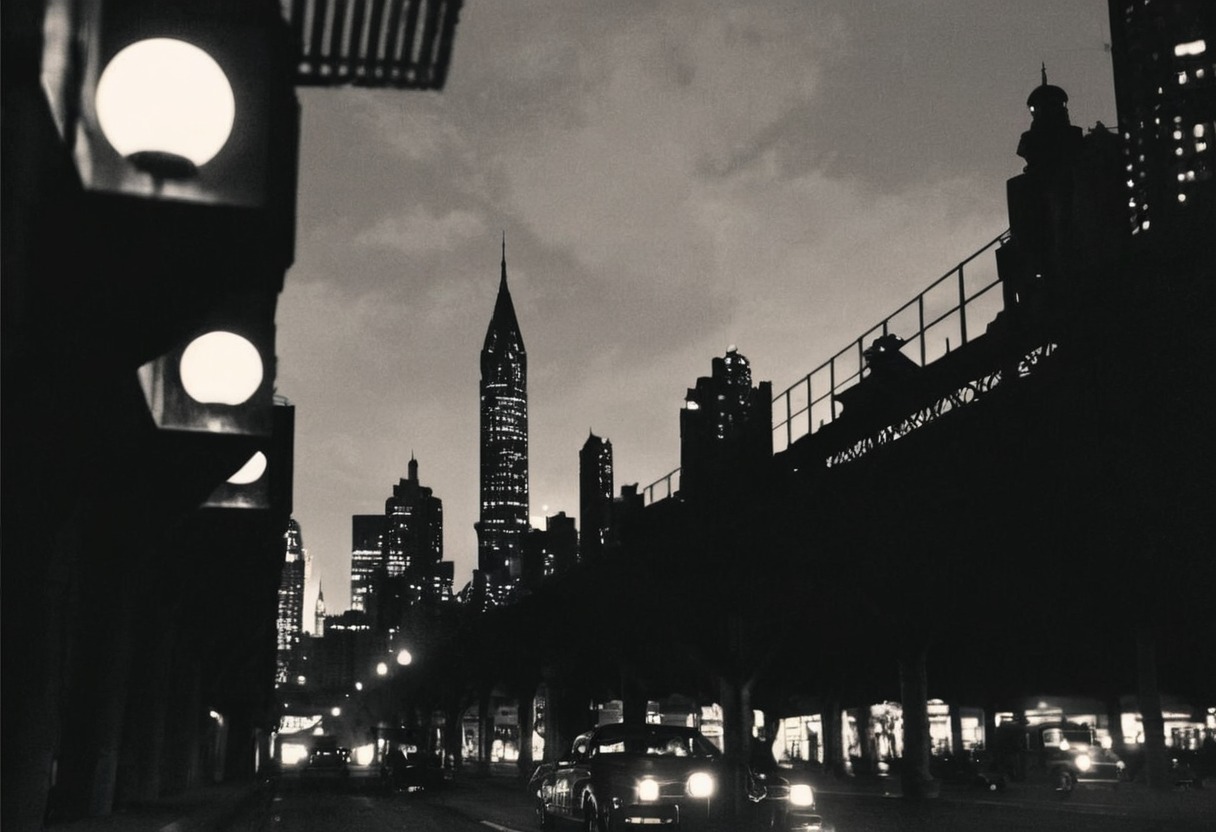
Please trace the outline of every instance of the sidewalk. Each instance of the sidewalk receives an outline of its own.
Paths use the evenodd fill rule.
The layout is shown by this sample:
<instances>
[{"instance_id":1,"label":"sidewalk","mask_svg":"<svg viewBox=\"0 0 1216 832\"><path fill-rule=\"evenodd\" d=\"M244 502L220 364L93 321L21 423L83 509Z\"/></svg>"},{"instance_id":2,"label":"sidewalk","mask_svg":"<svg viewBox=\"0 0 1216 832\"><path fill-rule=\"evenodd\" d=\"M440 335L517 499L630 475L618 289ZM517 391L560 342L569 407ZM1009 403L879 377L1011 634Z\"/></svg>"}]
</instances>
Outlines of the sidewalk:
<instances>
[{"instance_id":1,"label":"sidewalk","mask_svg":"<svg viewBox=\"0 0 1216 832\"><path fill-rule=\"evenodd\" d=\"M1011 784L1003 790L993 791L959 784L943 783L937 801L1044 808L1063 813L1108 814L1159 819L1172 818L1191 820L1216 818L1216 788L1196 789L1177 789L1165 792L1152 791L1142 782L1121 783L1118 787L1078 785L1071 793L1061 794L1044 784ZM829 774L813 773L808 779L818 795L830 801L831 797L853 797L896 800L902 799L899 778L867 778L837 777Z\"/></svg>"},{"instance_id":2,"label":"sidewalk","mask_svg":"<svg viewBox=\"0 0 1216 832\"><path fill-rule=\"evenodd\" d=\"M252 812L270 799L271 789L268 783L227 783L204 786L150 803L128 806L109 816L51 823L46 827L49 832L225 832L244 814Z\"/></svg>"}]
</instances>

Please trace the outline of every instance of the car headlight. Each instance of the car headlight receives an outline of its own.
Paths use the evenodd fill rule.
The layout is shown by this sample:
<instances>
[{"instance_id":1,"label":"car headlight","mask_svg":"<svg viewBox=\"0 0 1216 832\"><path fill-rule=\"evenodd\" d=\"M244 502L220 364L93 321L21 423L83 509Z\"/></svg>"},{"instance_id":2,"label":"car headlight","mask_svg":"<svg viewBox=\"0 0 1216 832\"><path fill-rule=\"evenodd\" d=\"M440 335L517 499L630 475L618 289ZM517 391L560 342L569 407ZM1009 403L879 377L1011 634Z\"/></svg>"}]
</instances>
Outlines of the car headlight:
<instances>
[{"instance_id":1,"label":"car headlight","mask_svg":"<svg viewBox=\"0 0 1216 832\"><path fill-rule=\"evenodd\" d=\"M789 792L789 801L792 806L805 807L810 807L814 805L814 799L812 787L806 784L791 784Z\"/></svg>"},{"instance_id":2,"label":"car headlight","mask_svg":"<svg viewBox=\"0 0 1216 832\"><path fill-rule=\"evenodd\" d=\"M659 796L659 784L653 779L647 778L639 781L637 789L639 802L651 802L657 800Z\"/></svg>"},{"instance_id":3,"label":"car headlight","mask_svg":"<svg viewBox=\"0 0 1216 832\"><path fill-rule=\"evenodd\" d=\"M1075 759L1075 763L1078 769L1083 772L1088 771L1092 766L1092 758L1087 754L1079 754Z\"/></svg>"},{"instance_id":4,"label":"car headlight","mask_svg":"<svg viewBox=\"0 0 1216 832\"><path fill-rule=\"evenodd\" d=\"M1062 739L1059 744L1059 750L1063 751L1067 751L1070 747L1070 742L1066 739Z\"/></svg>"},{"instance_id":5,"label":"car headlight","mask_svg":"<svg viewBox=\"0 0 1216 832\"><path fill-rule=\"evenodd\" d=\"M1125 764L1122 760L1118 760L1116 763L1117 770L1122 771L1126 768Z\"/></svg>"},{"instance_id":6,"label":"car headlight","mask_svg":"<svg viewBox=\"0 0 1216 832\"><path fill-rule=\"evenodd\" d=\"M715 782L712 776L705 772L696 772L690 776L687 784L687 788L689 795L695 798L705 798L709 797L714 793L715 787Z\"/></svg>"}]
</instances>

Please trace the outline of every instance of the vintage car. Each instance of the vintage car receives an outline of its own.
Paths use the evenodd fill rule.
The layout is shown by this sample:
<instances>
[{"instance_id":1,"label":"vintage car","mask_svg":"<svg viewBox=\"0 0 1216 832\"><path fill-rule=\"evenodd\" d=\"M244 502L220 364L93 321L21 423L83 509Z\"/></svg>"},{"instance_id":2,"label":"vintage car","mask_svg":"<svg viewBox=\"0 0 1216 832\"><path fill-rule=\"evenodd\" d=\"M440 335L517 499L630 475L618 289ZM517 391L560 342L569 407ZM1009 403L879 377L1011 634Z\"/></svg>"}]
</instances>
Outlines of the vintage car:
<instances>
[{"instance_id":1,"label":"vintage car","mask_svg":"<svg viewBox=\"0 0 1216 832\"><path fill-rule=\"evenodd\" d=\"M1087 725L1068 722L1053 722L1030 725L1019 721L998 726L993 746L993 764L997 772L1015 781L1047 780L1057 791L1069 793L1077 784L1104 784L1114 786L1124 779L1125 766L1118 756L1103 746L1096 738L1093 730Z\"/></svg>"},{"instance_id":2,"label":"vintage car","mask_svg":"<svg viewBox=\"0 0 1216 832\"><path fill-rule=\"evenodd\" d=\"M381 748L380 771L381 783L387 791L413 793L435 788L444 784L444 772L438 760L424 748L424 740L408 729L381 729L377 732L378 742Z\"/></svg>"},{"instance_id":3,"label":"vintage car","mask_svg":"<svg viewBox=\"0 0 1216 832\"><path fill-rule=\"evenodd\" d=\"M751 813L754 828L772 829L781 832L829 832L834 828L826 824L817 810L813 789L803 772L791 769L782 769L765 761L759 766L754 762L749 766L748 779L748 798L754 804Z\"/></svg>"},{"instance_id":4,"label":"vintage car","mask_svg":"<svg viewBox=\"0 0 1216 832\"><path fill-rule=\"evenodd\" d=\"M576 738L570 752L555 765L540 765L530 784L537 798L537 814L542 829L552 830L557 822L575 823L588 832L617 832L642 826L688 829L726 828L729 795L722 793L729 783L720 751L696 729L681 726L605 724ZM814 801L809 785L792 785L785 779L770 775L766 783L752 779L747 790L753 815L782 828L809 830L821 828L818 816L812 816Z\"/></svg>"},{"instance_id":5,"label":"vintage car","mask_svg":"<svg viewBox=\"0 0 1216 832\"><path fill-rule=\"evenodd\" d=\"M336 737L330 736L317 736L313 738L306 762L301 772L302 777L306 779L336 778L343 779L349 776L349 749L340 746Z\"/></svg>"}]
</instances>

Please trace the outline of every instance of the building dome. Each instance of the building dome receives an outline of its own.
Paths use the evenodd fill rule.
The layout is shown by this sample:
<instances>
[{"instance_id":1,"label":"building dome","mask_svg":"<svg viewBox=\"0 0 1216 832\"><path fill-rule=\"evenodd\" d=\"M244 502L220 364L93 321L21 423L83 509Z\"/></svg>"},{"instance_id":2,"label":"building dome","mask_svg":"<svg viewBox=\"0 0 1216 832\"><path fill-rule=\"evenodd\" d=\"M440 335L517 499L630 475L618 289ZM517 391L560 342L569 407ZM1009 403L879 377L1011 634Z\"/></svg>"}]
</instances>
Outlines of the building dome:
<instances>
[{"instance_id":1,"label":"building dome","mask_svg":"<svg viewBox=\"0 0 1216 832\"><path fill-rule=\"evenodd\" d=\"M1051 112L1067 112L1068 94L1061 88L1048 83L1044 64L1041 70L1041 85L1033 90L1028 97L1027 106L1034 117Z\"/></svg>"}]
</instances>

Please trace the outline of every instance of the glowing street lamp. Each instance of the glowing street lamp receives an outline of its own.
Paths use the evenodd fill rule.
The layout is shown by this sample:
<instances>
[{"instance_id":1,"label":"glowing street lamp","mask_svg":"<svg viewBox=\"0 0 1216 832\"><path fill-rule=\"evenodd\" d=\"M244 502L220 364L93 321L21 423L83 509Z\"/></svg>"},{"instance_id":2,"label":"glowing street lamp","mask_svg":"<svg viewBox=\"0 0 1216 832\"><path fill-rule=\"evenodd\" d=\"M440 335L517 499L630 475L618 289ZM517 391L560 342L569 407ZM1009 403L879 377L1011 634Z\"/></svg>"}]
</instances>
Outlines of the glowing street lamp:
<instances>
[{"instance_id":1,"label":"glowing street lamp","mask_svg":"<svg viewBox=\"0 0 1216 832\"><path fill-rule=\"evenodd\" d=\"M235 333L221 330L206 333L191 341L181 355L179 369L182 384L187 394L198 403L209 404L239 405L249 400L258 390L264 375L262 358L257 349L249 340Z\"/></svg>"},{"instance_id":2,"label":"glowing street lamp","mask_svg":"<svg viewBox=\"0 0 1216 832\"><path fill-rule=\"evenodd\" d=\"M190 177L219 153L232 133L236 111L232 86L220 65L204 50L188 42L172 38L152 38L133 43L117 53L103 71L97 84L95 103L98 121L104 135L116 151L137 167L150 173L156 180Z\"/></svg>"},{"instance_id":3,"label":"glowing street lamp","mask_svg":"<svg viewBox=\"0 0 1216 832\"><path fill-rule=\"evenodd\" d=\"M234 485L248 485L258 481L266 471L268 463L265 454L257 450L238 471L228 478L227 483Z\"/></svg>"},{"instance_id":4,"label":"glowing street lamp","mask_svg":"<svg viewBox=\"0 0 1216 832\"><path fill-rule=\"evenodd\" d=\"M409 665L412 661L412 654L406 649L402 649L397 653L396 660L398 665L403 666Z\"/></svg>"},{"instance_id":5,"label":"glowing street lamp","mask_svg":"<svg viewBox=\"0 0 1216 832\"><path fill-rule=\"evenodd\" d=\"M383 662L379 662L376 667L376 671L377 675L382 677L388 675L388 667L387 663Z\"/></svg>"}]
</instances>

